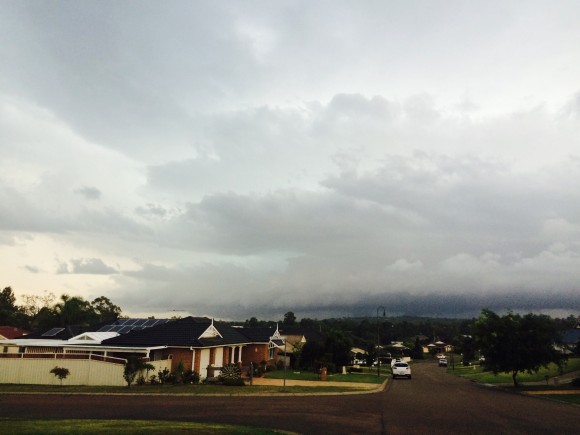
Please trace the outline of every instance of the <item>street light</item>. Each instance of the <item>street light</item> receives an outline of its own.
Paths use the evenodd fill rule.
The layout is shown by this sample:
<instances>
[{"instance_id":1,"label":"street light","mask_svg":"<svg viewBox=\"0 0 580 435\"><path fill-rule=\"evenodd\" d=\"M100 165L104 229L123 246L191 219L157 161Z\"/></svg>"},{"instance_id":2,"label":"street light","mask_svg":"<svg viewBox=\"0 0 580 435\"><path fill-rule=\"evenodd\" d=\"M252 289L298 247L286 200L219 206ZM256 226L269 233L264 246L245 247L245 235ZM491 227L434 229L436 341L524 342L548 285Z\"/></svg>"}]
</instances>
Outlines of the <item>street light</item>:
<instances>
[{"instance_id":1,"label":"street light","mask_svg":"<svg viewBox=\"0 0 580 435\"><path fill-rule=\"evenodd\" d=\"M379 317L379 311L382 309L383 314L383 318L386 314L385 309L383 306L379 306L378 308L377 306L377 375L380 379L380 363L381 365L380 358L380 336Z\"/></svg>"}]
</instances>

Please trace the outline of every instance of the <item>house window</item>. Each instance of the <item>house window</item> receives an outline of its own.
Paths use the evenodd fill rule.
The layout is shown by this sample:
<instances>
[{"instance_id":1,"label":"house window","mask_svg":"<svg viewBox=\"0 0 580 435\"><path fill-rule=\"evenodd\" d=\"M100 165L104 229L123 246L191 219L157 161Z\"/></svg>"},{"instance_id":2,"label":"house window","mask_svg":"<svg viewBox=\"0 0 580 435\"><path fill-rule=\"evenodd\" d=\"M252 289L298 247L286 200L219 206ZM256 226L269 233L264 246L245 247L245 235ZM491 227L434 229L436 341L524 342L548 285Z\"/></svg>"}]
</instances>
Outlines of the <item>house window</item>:
<instances>
[{"instance_id":1,"label":"house window","mask_svg":"<svg viewBox=\"0 0 580 435\"><path fill-rule=\"evenodd\" d=\"M5 346L3 348L3 353L8 353L8 348L9 347Z\"/></svg>"},{"instance_id":2,"label":"house window","mask_svg":"<svg viewBox=\"0 0 580 435\"><path fill-rule=\"evenodd\" d=\"M269 349L269 358L270 360L274 359L275 351L274 353L275 349L274 347L270 348Z\"/></svg>"}]
</instances>

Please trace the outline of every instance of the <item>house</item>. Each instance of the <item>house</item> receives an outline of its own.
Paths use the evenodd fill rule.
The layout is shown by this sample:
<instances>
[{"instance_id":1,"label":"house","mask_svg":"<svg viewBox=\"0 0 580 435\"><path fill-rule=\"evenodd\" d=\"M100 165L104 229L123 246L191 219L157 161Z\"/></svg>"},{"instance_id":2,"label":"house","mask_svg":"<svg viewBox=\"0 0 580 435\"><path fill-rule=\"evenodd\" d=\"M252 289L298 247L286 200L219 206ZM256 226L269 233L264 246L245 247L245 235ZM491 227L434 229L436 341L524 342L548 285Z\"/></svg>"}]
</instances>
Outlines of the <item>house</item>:
<instances>
[{"instance_id":1,"label":"house","mask_svg":"<svg viewBox=\"0 0 580 435\"><path fill-rule=\"evenodd\" d=\"M249 340L249 344L244 347L242 353L242 365L249 368L250 364L256 366L264 364L269 365L275 365L280 358L281 351L280 350L284 345L284 340L281 336L278 328L274 329L265 327L233 327Z\"/></svg>"},{"instance_id":2,"label":"house","mask_svg":"<svg viewBox=\"0 0 580 435\"><path fill-rule=\"evenodd\" d=\"M275 363L277 358L276 346L272 345L270 337L262 333L252 335L244 328L236 328L223 324L215 324L213 319L197 317L186 317L157 326L137 331L132 331L104 341L101 345L105 347L114 346L121 347L127 352L136 347L159 347L147 355L150 361L163 360L168 359L172 360L171 370L175 369L180 362L185 368L199 373L202 380L208 376L217 376L224 365L229 364L237 364L241 366L247 366L251 363L258 364L264 360L271 363Z\"/></svg>"},{"instance_id":3,"label":"house","mask_svg":"<svg viewBox=\"0 0 580 435\"><path fill-rule=\"evenodd\" d=\"M34 383L51 383L52 379L45 375L56 362L66 366L75 362L75 368L69 370L78 374L69 382L92 385L122 385L122 368L129 355L137 355L154 365L156 369L174 371L178 366L199 373L201 379L218 375L225 364L237 364L243 367L259 363L273 364L277 362L279 346L284 343L278 331L250 331L251 328L236 328L223 324L216 324L213 319L198 317L188 317L178 320L156 319L119 319L112 324L103 326L97 331L84 332L70 338L68 328L58 328L28 337L0 342L4 352L0 354L0 383L30 383L28 379L35 379ZM86 373L101 373L92 377ZM114 371L110 365L117 365Z\"/></svg>"},{"instance_id":4,"label":"house","mask_svg":"<svg viewBox=\"0 0 580 435\"><path fill-rule=\"evenodd\" d=\"M443 354L448 353L453 351L453 346L445 343L440 340L439 340L434 343L431 343L426 346L428 347L430 352L436 354Z\"/></svg>"},{"instance_id":5,"label":"house","mask_svg":"<svg viewBox=\"0 0 580 435\"><path fill-rule=\"evenodd\" d=\"M580 351L580 320L576 323L575 327L564 332L562 336L562 345L565 352L574 353Z\"/></svg>"}]
</instances>

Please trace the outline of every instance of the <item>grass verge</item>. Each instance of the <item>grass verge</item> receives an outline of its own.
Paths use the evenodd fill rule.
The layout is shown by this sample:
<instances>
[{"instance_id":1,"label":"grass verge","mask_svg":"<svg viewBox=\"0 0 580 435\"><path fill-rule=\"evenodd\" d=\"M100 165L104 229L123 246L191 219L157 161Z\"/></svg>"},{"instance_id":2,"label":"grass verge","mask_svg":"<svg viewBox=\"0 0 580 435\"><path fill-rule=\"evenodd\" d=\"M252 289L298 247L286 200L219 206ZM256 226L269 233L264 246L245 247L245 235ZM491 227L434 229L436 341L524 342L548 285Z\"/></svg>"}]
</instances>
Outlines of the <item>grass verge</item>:
<instances>
[{"instance_id":1,"label":"grass verge","mask_svg":"<svg viewBox=\"0 0 580 435\"><path fill-rule=\"evenodd\" d=\"M496 375L488 371L484 371L480 366L460 367L456 366L454 370L450 368L447 369L448 372L457 375L483 383L488 383L492 384L499 383L512 383L511 373L499 373ZM551 364L546 368L542 368L536 373L519 373L517 377L519 383L536 382L545 381L545 377L553 378L561 375L556 364ZM570 358L563 369L563 374L580 370L580 358Z\"/></svg>"},{"instance_id":2,"label":"grass verge","mask_svg":"<svg viewBox=\"0 0 580 435\"><path fill-rule=\"evenodd\" d=\"M19 385L13 384L0 384L0 393L59 394L121 394L144 395L248 395L274 394L333 393L350 392L359 390L364 391L363 387L359 389L348 387L326 386L322 385L314 387L300 386L260 386L256 385L240 387L213 385L165 385L122 387L76 386Z\"/></svg>"}]
</instances>

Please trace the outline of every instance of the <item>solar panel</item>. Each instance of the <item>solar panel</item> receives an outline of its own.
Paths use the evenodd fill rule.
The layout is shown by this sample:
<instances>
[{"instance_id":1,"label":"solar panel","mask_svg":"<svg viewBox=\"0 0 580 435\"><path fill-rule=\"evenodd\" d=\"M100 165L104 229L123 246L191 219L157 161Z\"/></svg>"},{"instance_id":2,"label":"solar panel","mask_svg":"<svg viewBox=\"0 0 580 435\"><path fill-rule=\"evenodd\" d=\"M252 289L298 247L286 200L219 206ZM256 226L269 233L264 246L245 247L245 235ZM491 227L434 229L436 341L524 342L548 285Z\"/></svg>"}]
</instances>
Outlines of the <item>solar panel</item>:
<instances>
[{"instance_id":1,"label":"solar panel","mask_svg":"<svg viewBox=\"0 0 580 435\"><path fill-rule=\"evenodd\" d=\"M53 328L48 331L42 334L43 337L49 337L57 335L59 333L65 329L63 328Z\"/></svg>"},{"instance_id":2,"label":"solar panel","mask_svg":"<svg viewBox=\"0 0 580 435\"><path fill-rule=\"evenodd\" d=\"M161 325L170 321L170 319L137 319L124 318L116 320L114 324L102 326L97 332L116 332L122 334L126 333L132 330L140 330L155 326Z\"/></svg>"}]
</instances>

